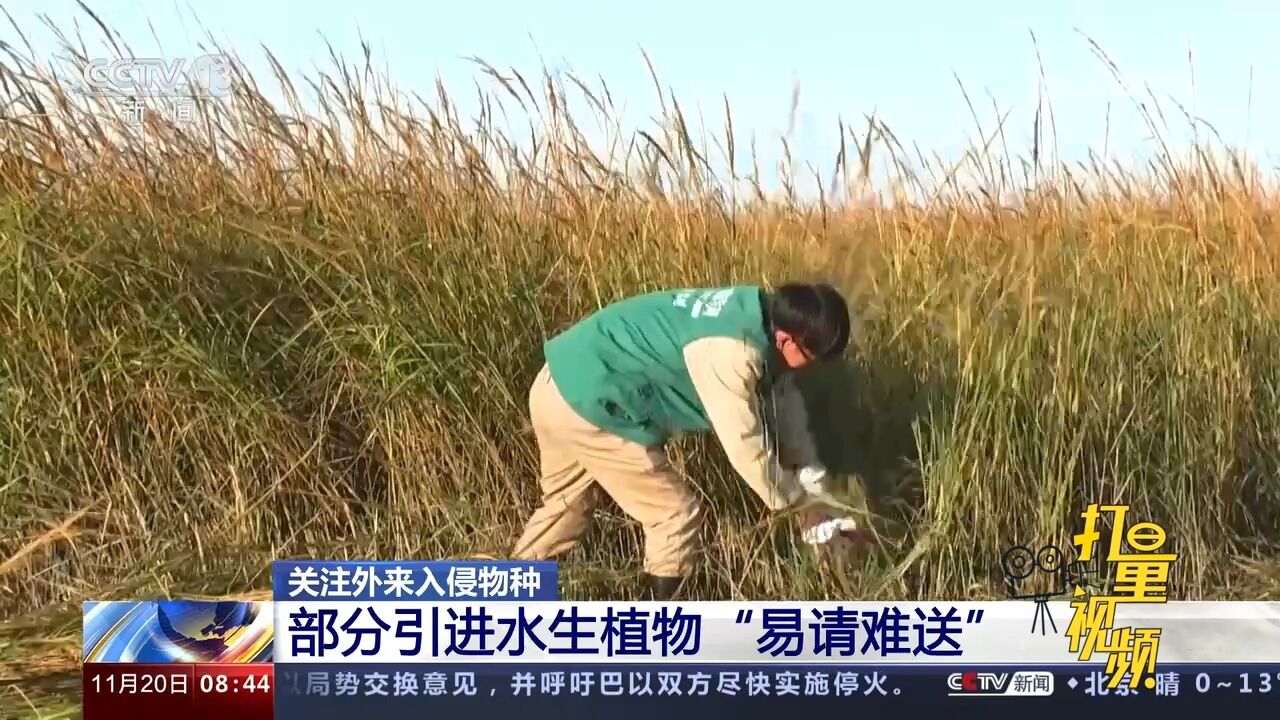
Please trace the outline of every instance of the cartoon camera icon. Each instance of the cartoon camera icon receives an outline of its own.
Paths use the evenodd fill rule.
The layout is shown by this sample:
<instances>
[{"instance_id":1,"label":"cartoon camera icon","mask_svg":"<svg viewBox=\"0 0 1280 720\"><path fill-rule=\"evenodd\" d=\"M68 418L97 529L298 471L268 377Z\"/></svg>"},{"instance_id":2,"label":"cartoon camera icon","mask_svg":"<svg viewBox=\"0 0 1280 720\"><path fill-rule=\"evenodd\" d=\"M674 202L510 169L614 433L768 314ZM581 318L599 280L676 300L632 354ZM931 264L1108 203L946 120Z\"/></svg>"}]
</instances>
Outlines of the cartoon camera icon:
<instances>
[{"instance_id":1,"label":"cartoon camera icon","mask_svg":"<svg viewBox=\"0 0 1280 720\"><path fill-rule=\"evenodd\" d=\"M1034 552L1026 546L1020 545L1010 548L1004 555L1001 563L1010 599L1045 600L1065 593L1063 568L1065 563L1065 556L1062 550L1052 545L1047 545ZM1041 592L1028 592L1026 586L1032 585L1032 578L1038 571L1049 578L1049 590Z\"/></svg>"},{"instance_id":2,"label":"cartoon camera icon","mask_svg":"<svg viewBox=\"0 0 1280 720\"><path fill-rule=\"evenodd\" d=\"M1084 561L1067 562L1066 554L1056 546L1046 545L1035 551L1024 545L1017 545L1006 551L1001 560L1001 568L1004 574L1007 593L1010 599L1035 601L1037 607L1032 626L1032 633L1039 626L1041 634L1045 634L1046 622L1057 633L1057 629L1046 603L1052 598L1072 595L1076 587L1094 587L1088 578L1095 572ZM1035 582L1042 577L1047 580Z\"/></svg>"}]
</instances>

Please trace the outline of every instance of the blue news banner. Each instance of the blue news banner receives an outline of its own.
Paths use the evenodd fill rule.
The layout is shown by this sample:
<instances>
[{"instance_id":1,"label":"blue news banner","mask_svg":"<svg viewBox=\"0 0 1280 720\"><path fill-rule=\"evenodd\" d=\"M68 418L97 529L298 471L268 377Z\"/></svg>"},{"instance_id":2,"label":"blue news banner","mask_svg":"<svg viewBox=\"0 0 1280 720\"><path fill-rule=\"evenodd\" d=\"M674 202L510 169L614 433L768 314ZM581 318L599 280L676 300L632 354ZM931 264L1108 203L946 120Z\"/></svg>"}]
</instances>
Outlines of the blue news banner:
<instances>
[{"instance_id":1,"label":"blue news banner","mask_svg":"<svg viewBox=\"0 0 1280 720\"><path fill-rule=\"evenodd\" d=\"M277 562L274 573L276 719L280 720L387 719L464 716L537 718L600 717L711 717L710 713L732 713L735 718L775 717L778 712L836 713L859 709L937 712L976 711L1093 712L1103 708L1269 712L1280 710L1280 655L1274 663L1161 663L1149 689L1108 688L1103 663L1068 662L1064 635L1026 635L1027 603L990 603L873 605L869 603L683 603L559 602L554 562Z\"/></svg>"}]
</instances>

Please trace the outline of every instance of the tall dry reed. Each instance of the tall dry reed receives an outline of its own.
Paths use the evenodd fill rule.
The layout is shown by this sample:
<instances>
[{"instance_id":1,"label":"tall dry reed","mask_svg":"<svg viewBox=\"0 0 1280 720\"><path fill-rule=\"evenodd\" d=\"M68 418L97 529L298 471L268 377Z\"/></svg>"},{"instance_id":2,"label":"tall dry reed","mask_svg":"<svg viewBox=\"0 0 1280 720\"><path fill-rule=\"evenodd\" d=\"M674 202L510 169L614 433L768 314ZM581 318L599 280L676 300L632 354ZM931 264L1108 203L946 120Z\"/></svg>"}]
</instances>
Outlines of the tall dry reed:
<instances>
[{"instance_id":1,"label":"tall dry reed","mask_svg":"<svg viewBox=\"0 0 1280 720\"><path fill-rule=\"evenodd\" d=\"M751 157L737 145L728 106L721 134L702 138L676 99L664 96L665 117L654 129L625 133L606 85L477 65L491 82L477 119L463 118L446 89L409 106L366 57L300 81L276 67L275 78L238 77L232 98L201 102L189 124L151 115L143 129L126 126L116 105L84 97L25 47L4 46L0 171L0 518L0 616L94 598L234 592L267 587L272 558L432 558L504 553L537 499L535 447L526 426L526 395L545 338L603 303L649 288L807 277L832 278L852 296L864 330L846 365L805 378L822 450L886 533L886 544L840 576L825 573L796 544L788 524L769 519L708 438L685 441L672 452L709 504L707 568L694 591L703 598L980 598L1000 595L999 553L1015 542L1069 544L1084 502L1123 502L1165 526L1178 553L1171 592L1176 598L1274 598L1280 582L1280 334L1275 191L1249 160L1207 141L1185 156L1166 149L1141 173L1103 157L1071 166L1052 160L1050 106L1037 113L1030 150L1011 152L999 125L956 164L910 152L878 117L841 128L839 157L815 174L823 196L809 202L796 189L806 170L783 167L781 196L764 192L758 177L727 177ZM564 568L566 597L629 597L640 551L639 531L606 506L590 539ZM285 102L271 104L257 83L279 82ZM588 141L589 120L610 130L608 143ZM68 38L65 51L85 62L91 51ZM891 178L889 193L873 193L876 173ZM517 134L501 118L525 118Z\"/></svg>"}]
</instances>

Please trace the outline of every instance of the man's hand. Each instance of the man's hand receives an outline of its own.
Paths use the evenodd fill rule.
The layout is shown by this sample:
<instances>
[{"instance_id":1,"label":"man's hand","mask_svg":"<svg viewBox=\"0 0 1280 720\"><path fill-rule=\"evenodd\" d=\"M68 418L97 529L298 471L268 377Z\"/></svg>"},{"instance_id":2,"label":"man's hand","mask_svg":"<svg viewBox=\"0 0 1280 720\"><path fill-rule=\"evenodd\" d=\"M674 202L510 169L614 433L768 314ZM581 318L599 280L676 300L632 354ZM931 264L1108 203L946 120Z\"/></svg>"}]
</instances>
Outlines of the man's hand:
<instances>
[{"instance_id":1,"label":"man's hand","mask_svg":"<svg viewBox=\"0 0 1280 720\"><path fill-rule=\"evenodd\" d=\"M845 532L858 529L856 523L849 517L831 512L825 508L819 509L806 509L800 513L801 537L808 545L827 545L832 542L842 540Z\"/></svg>"},{"instance_id":2,"label":"man's hand","mask_svg":"<svg viewBox=\"0 0 1280 720\"><path fill-rule=\"evenodd\" d=\"M817 465L812 465L800 469L797 473L797 478L802 487L809 495L817 497L820 496L825 492L823 484L827 476L827 471L824 467Z\"/></svg>"}]
</instances>

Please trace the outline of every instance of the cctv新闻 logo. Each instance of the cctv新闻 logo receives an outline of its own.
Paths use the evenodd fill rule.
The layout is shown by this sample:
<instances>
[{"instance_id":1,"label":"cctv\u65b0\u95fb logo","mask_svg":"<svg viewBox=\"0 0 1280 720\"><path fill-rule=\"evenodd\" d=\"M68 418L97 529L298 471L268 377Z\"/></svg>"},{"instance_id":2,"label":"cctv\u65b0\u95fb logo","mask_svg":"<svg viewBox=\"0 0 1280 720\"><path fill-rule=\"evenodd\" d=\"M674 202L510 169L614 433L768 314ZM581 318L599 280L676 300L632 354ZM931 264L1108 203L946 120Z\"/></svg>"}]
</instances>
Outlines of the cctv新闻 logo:
<instances>
[{"instance_id":1,"label":"cctv\u65b0\u95fb logo","mask_svg":"<svg viewBox=\"0 0 1280 720\"><path fill-rule=\"evenodd\" d=\"M156 58L98 58L87 63L81 72L89 94L143 97L186 97L192 95L211 97L225 97L231 93L232 63L228 56L219 54L205 54L191 59L179 58L166 59Z\"/></svg>"},{"instance_id":2,"label":"cctv\u65b0\u95fb logo","mask_svg":"<svg viewBox=\"0 0 1280 720\"><path fill-rule=\"evenodd\" d=\"M1054 690L1054 674L1048 671L1024 671L1006 672L984 671L969 671L949 674L947 681L951 696L1051 696Z\"/></svg>"}]
</instances>

